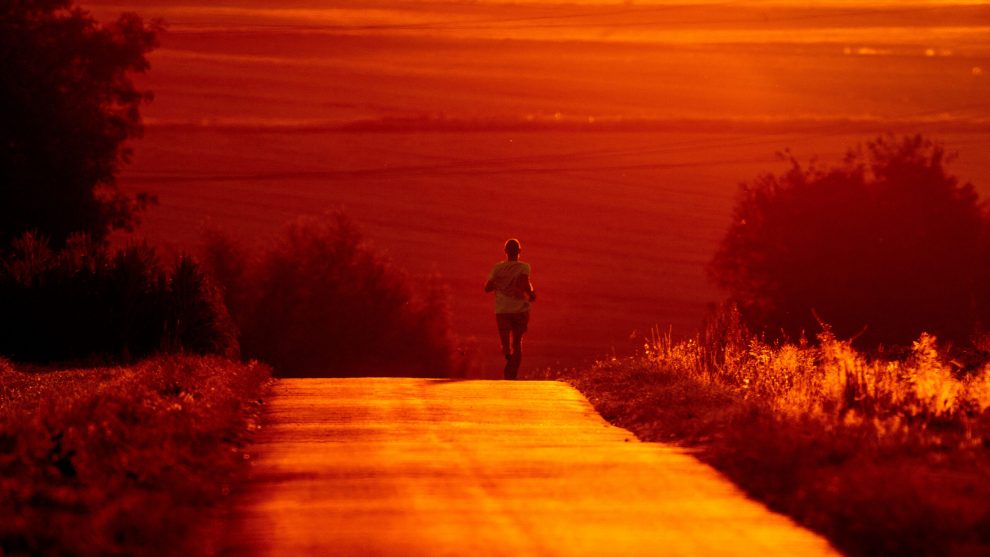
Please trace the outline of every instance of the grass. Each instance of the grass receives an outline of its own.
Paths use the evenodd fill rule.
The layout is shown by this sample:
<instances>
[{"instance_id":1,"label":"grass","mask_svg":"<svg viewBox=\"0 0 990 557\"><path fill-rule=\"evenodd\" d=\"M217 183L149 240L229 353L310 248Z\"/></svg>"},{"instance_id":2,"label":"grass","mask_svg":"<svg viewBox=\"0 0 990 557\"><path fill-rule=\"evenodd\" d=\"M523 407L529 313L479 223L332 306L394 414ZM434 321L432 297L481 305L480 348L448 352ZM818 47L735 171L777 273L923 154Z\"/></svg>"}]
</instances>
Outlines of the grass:
<instances>
[{"instance_id":1,"label":"grass","mask_svg":"<svg viewBox=\"0 0 990 557\"><path fill-rule=\"evenodd\" d=\"M990 407L990 364L963 372L939 354L934 337L923 335L903 358L889 361L868 359L826 332L818 345L796 344L769 345L728 327L713 335L711 329L692 340L677 342L661 337L647 343L641 356L599 362L590 368L570 371L562 376L582 391L606 419L633 432L643 440L670 442L694 449L699 458L717 468L755 498L827 537L838 549L850 555L985 555L990 553Z\"/></svg>"},{"instance_id":2,"label":"grass","mask_svg":"<svg viewBox=\"0 0 990 557\"><path fill-rule=\"evenodd\" d=\"M172 356L152 358L132 366L55 371L19 370L0 358L0 555L79 555L84 556L200 554L212 552L208 517L230 490L232 480L245 468L247 455L243 448L255 426L270 372L265 365L242 364L215 357Z\"/></svg>"}]
</instances>

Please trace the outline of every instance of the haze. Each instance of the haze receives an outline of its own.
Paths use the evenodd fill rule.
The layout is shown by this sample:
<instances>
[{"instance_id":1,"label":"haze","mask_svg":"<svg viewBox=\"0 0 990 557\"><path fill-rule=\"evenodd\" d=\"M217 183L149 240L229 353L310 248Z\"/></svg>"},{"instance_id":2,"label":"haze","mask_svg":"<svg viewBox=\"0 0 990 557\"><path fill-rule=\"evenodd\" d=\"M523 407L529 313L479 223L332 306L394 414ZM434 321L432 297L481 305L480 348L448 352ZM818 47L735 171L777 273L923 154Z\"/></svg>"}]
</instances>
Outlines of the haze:
<instances>
[{"instance_id":1,"label":"haze","mask_svg":"<svg viewBox=\"0 0 990 557\"><path fill-rule=\"evenodd\" d=\"M845 148L885 132L926 133L961 154L952 169L990 196L990 5L982 2L831 2L815 4L775 2L380 2L95 2L85 5L103 20L126 10L165 18L169 25L143 84L157 95L144 112L148 127L120 181L126 190L158 193L161 205L148 212L141 234L176 250L195 248L204 222L229 227L245 237L263 237L293 217L341 206L397 264L420 276L437 271L450 286L454 328L481 356L481 371L495 373L499 359L489 301L480 289L505 237L520 237L540 295L527 341L530 366L576 365L588 359L633 350L654 325L690 335L720 294L707 283L704 268L728 223L738 182L783 167L773 154L788 147L801 158L836 160Z\"/></svg>"}]
</instances>

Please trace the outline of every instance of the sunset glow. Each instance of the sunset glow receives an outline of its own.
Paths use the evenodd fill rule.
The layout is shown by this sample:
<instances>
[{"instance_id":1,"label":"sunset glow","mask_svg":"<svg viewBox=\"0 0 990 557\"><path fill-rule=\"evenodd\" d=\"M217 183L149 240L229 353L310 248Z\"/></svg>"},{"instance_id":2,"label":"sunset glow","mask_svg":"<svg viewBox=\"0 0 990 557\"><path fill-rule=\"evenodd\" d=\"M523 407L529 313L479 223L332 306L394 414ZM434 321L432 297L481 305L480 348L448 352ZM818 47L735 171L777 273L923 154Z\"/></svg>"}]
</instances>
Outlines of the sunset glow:
<instances>
[{"instance_id":1,"label":"sunset glow","mask_svg":"<svg viewBox=\"0 0 990 557\"><path fill-rule=\"evenodd\" d=\"M990 0L0 0L0 532L0 555L260 556L835 556L990 555L990 47Z\"/></svg>"}]
</instances>

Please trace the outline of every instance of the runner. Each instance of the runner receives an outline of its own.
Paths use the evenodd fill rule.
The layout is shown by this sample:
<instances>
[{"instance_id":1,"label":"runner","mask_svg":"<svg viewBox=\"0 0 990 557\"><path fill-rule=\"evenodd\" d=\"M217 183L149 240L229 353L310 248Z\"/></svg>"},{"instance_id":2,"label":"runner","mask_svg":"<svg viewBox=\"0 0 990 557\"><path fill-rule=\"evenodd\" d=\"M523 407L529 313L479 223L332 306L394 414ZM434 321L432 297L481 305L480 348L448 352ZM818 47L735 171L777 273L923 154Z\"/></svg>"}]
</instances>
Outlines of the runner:
<instances>
[{"instance_id":1,"label":"runner","mask_svg":"<svg viewBox=\"0 0 990 557\"><path fill-rule=\"evenodd\" d=\"M495 292L495 315L501 345L506 362L504 370L504 379L516 380L521 362L521 348L522 338L528 328L530 305L536 298L534 289L529 279L531 268L529 264L519 260L521 245L517 239L509 239L504 246L506 260L495 264L490 273L484 288L485 292Z\"/></svg>"}]
</instances>

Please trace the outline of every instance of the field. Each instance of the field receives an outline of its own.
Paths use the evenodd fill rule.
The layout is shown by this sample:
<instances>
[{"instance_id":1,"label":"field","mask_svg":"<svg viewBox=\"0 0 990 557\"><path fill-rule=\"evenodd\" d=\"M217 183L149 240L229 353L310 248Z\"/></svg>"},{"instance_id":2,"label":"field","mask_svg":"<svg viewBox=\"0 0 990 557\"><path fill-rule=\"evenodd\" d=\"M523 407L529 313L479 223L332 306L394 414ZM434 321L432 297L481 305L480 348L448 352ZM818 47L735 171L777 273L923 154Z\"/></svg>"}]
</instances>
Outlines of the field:
<instances>
[{"instance_id":1,"label":"field","mask_svg":"<svg viewBox=\"0 0 990 557\"><path fill-rule=\"evenodd\" d=\"M806 7L648 3L619 6L602 3L404 3L295 0L275 7L251 0L196 4L156 0L137 9L143 16L163 16L169 25L143 84L157 95L144 112L148 126L119 182L127 191L146 191L160 196L139 234L178 250L195 249L201 227L208 222L260 240L300 213L317 214L338 205L354 217L374 243L417 277L437 271L450 286L454 325L467 350L480 353L480 374L494 375L500 365L489 305L480 288L506 237L520 237L540 295L529 336L526 366L577 365L613 351L625 355L653 325L672 325L676 335L691 335L709 305L722 297L706 280L704 268L729 221L737 184L762 172L784 169L774 153L790 147L800 159L838 160L845 149L882 133L927 133L961 154L953 170L990 194L988 131L990 50L986 6L925 3L855 7L838 2ZM125 2L101 1L85 4L103 18L134 7Z\"/></svg>"},{"instance_id":2,"label":"field","mask_svg":"<svg viewBox=\"0 0 990 557\"><path fill-rule=\"evenodd\" d=\"M487 271L501 256L501 242L514 235L522 240L540 298L535 306L526 366L579 365L614 350L625 355L642 340L629 338L635 330L642 336L655 325L671 326L677 335L691 334L719 294L707 281L704 269L728 223L738 181L765 171L785 168L774 156L775 149L792 143L797 152L836 159L844 147L870 135L836 136L795 144L793 135L754 139L746 135L611 132L590 134L550 132L432 133L361 133L182 130L150 130L124 180L126 187L158 193L161 204L146 215L142 235L184 249L197 244L201 227L208 222L253 237L265 237L299 214L318 214L339 204L365 231L367 236L400 266L421 277L437 271L450 286L454 328L462 337L475 339L491 372L496 369L498 354L489 298L481 292ZM948 136L947 145L960 144L961 157L955 167L961 174L977 177L990 152L971 143L978 135ZM737 144L730 162L713 145Z\"/></svg>"}]
</instances>

